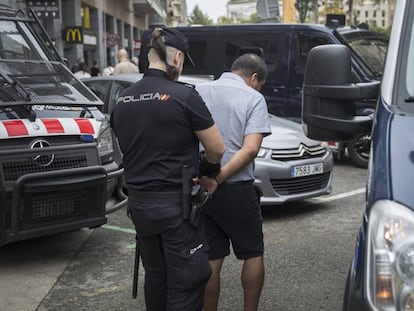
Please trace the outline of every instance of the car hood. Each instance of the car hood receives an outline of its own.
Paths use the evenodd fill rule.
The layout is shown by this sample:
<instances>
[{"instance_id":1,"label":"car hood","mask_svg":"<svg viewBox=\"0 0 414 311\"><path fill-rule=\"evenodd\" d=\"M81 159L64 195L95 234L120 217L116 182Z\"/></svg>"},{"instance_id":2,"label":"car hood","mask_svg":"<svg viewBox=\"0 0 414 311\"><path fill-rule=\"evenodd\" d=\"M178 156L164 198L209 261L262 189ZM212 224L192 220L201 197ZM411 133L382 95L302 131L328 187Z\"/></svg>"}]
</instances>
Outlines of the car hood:
<instances>
[{"instance_id":1,"label":"car hood","mask_svg":"<svg viewBox=\"0 0 414 311\"><path fill-rule=\"evenodd\" d=\"M271 128L272 134L264 138L262 143L262 147L273 149L284 149L297 148L301 143L306 145L310 147L313 146L318 146L321 142L310 139L305 135L300 124L298 123L269 114L269 120Z\"/></svg>"}]
</instances>

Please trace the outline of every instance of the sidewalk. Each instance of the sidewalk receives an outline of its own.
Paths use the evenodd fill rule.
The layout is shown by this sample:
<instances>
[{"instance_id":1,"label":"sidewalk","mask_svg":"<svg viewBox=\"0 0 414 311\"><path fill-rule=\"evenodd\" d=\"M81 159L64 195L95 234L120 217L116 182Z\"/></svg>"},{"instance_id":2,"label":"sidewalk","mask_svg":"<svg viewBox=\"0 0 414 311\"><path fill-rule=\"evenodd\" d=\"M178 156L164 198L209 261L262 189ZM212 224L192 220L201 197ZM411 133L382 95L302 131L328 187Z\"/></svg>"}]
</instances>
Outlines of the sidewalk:
<instances>
[{"instance_id":1,"label":"sidewalk","mask_svg":"<svg viewBox=\"0 0 414 311\"><path fill-rule=\"evenodd\" d=\"M86 229L71 232L13 243L4 246L0 248L0 307L2 311L34 311L48 293L63 272L70 261L85 242L93 230ZM55 254L59 254L58 261Z\"/></svg>"}]
</instances>

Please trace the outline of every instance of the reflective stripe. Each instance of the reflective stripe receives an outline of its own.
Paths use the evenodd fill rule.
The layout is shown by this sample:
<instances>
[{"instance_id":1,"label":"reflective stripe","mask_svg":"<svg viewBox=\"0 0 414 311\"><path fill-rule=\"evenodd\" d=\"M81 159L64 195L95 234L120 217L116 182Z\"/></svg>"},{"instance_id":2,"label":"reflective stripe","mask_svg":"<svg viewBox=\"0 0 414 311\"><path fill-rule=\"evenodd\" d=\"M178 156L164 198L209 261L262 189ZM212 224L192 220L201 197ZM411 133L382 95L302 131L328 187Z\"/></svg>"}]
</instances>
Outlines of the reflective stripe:
<instances>
[{"instance_id":1,"label":"reflective stripe","mask_svg":"<svg viewBox=\"0 0 414 311\"><path fill-rule=\"evenodd\" d=\"M23 136L28 135L28 133L27 129L22 120L11 120L9 121L3 121L3 123L9 136Z\"/></svg>"},{"instance_id":2,"label":"reflective stripe","mask_svg":"<svg viewBox=\"0 0 414 311\"><path fill-rule=\"evenodd\" d=\"M41 119L42 122L45 126L48 133L64 133L64 129L62 125L58 119Z\"/></svg>"},{"instance_id":3,"label":"reflective stripe","mask_svg":"<svg viewBox=\"0 0 414 311\"><path fill-rule=\"evenodd\" d=\"M80 130L81 134L94 134L95 132L93 127L89 119L85 119L78 118L74 119L78 125Z\"/></svg>"},{"instance_id":4,"label":"reflective stripe","mask_svg":"<svg viewBox=\"0 0 414 311\"><path fill-rule=\"evenodd\" d=\"M44 118L40 119L36 119L33 123L27 119L7 120L0 121L0 139L6 139L12 137L33 137L55 135L74 135L89 134L96 138L99 131L100 122L94 119L80 118Z\"/></svg>"}]
</instances>

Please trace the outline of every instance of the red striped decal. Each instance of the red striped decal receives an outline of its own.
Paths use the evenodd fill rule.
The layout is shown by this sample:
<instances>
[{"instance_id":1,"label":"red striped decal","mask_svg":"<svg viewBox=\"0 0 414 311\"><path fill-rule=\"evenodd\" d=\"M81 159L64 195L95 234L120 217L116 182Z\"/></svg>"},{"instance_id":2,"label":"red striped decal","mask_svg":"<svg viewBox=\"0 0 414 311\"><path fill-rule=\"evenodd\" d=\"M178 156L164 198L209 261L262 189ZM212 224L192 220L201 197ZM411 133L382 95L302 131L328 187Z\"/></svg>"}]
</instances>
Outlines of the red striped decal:
<instances>
[{"instance_id":1,"label":"red striped decal","mask_svg":"<svg viewBox=\"0 0 414 311\"><path fill-rule=\"evenodd\" d=\"M75 120L79 127L81 133L84 134L95 134L94 129L91 123L88 119L84 119L78 118Z\"/></svg>"},{"instance_id":2,"label":"red striped decal","mask_svg":"<svg viewBox=\"0 0 414 311\"><path fill-rule=\"evenodd\" d=\"M55 119L41 119L46 128L48 133L64 133L64 129L62 125L59 120Z\"/></svg>"},{"instance_id":3,"label":"red striped decal","mask_svg":"<svg viewBox=\"0 0 414 311\"><path fill-rule=\"evenodd\" d=\"M3 121L3 123L6 129L9 136L21 136L28 135L28 132L22 120L11 120L9 121Z\"/></svg>"}]
</instances>

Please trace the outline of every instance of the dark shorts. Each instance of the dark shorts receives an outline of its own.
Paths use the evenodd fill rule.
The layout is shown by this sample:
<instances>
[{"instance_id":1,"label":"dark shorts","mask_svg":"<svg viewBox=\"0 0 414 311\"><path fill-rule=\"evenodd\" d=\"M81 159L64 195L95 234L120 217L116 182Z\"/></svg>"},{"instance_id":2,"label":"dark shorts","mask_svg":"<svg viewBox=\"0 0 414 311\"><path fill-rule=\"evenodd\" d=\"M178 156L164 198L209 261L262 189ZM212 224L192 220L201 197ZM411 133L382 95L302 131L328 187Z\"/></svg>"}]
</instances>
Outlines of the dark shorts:
<instances>
[{"instance_id":1,"label":"dark shorts","mask_svg":"<svg viewBox=\"0 0 414 311\"><path fill-rule=\"evenodd\" d=\"M211 260L224 258L230 254L230 240L236 257L243 260L261 256L263 256L264 248L262 226L262 216L259 198L251 182L243 183L227 184L223 182L212 196L212 203L206 215L205 227L209 249L209 259Z\"/></svg>"}]
</instances>

